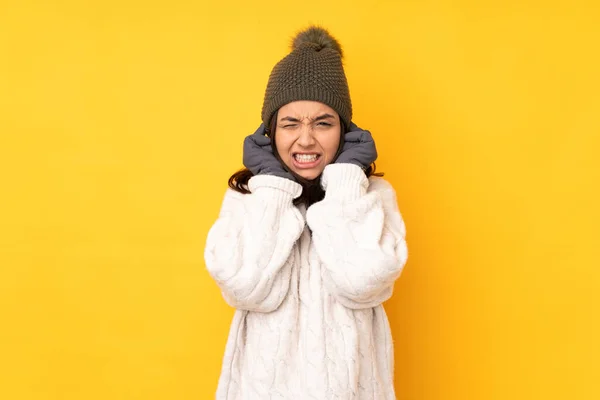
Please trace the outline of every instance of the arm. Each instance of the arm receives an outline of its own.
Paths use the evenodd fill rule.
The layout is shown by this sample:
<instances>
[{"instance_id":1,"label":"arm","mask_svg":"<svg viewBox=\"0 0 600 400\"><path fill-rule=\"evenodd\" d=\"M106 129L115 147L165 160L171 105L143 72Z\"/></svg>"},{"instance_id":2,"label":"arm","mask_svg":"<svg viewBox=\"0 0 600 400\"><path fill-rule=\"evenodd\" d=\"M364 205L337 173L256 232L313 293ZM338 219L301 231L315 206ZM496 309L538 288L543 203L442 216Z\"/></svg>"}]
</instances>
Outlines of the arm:
<instances>
[{"instance_id":1,"label":"arm","mask_svg":"<svg viewBox=\"0 0 600 400\"><path fill-rule=\"evenodd\" d=\"M205 251L205 260L208 271L219 286L227 303L237 309L262 312L269 312L278 308L288 292L293 261L292 250L294 244L301 234L304 227L304 219L293 203L293 199L301 195L302 187L297 183L285 178L268 175L259 175L251 178L248 184L251 194L242 194L229 189L226 193L218 219L208 233Z\"/></svg>"},{"instance_id":2,"label":"arm","mask_svg":"<svg viewBox=\"0 0 600 400\"><path fill-rule=\"evenodd\" d=\"M310 207L307 213L307 222L313 233L313 240L318 254L324 264L323 279L328 290L345 306L356 309L373 307L391 298L394 282L400 275L408 256L405 238L405 225L397 206L395 192L391 185L382 179L373 179L369 188L369 181L360 167L350 164L329 164L323 172L322 184L326 192L324 199Z\"/></svg>"}]
</instances>

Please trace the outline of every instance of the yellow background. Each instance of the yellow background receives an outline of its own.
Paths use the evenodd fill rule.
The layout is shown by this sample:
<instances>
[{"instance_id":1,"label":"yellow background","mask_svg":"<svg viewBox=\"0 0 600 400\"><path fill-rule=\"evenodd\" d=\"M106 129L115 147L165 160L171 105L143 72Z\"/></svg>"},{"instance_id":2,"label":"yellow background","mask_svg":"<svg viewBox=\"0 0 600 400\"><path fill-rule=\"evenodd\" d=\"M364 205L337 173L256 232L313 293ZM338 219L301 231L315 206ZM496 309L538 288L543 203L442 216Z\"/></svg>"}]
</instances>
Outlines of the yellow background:
<instances>
[{"instance_id":1,"label":"yellow background","mask_svg":"<svg viewBox=\"0 0 600 400\"><path fill-rule=\"evenodd\" d=\"M600 78L600 6L594 1L260 1L31 1L0 1L0 399L213 399L232 310L226 306L203 264L204 237L217 215L228 176L241 166L242 139L257 127L267 78L272 66L287 53L290 36L311 22L327 26L342 44L357 124L373 131L380 155L378 167L395 186L408 231L409 261L387 308L396 344L396 383L399 400L520 399L600 399L600 193Z\"/></svg>"}]
</instances>

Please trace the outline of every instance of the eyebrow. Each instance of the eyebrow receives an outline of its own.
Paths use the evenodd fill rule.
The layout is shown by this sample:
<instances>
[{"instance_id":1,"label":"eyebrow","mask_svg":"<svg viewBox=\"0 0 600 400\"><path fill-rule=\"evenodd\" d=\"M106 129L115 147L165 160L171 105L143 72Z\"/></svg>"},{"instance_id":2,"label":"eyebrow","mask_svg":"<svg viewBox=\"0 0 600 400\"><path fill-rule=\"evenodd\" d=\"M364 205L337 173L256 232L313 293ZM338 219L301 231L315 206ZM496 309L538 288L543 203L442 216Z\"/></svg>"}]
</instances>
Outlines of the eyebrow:
<instances>
[{"instance_id":1,"label":"eyebrow","mask_svg":"<svg viewBox=\"0 0 600 400\"><path fill-rule=\"evenodd\" d=\"M312 122L320 121L321 120L335 118L333 115L326 113L325 113L313 119ZM287 116L280 119L280 121L300 122L300 120L296 118L289 116Z\"/></svg>"}]
</instances>

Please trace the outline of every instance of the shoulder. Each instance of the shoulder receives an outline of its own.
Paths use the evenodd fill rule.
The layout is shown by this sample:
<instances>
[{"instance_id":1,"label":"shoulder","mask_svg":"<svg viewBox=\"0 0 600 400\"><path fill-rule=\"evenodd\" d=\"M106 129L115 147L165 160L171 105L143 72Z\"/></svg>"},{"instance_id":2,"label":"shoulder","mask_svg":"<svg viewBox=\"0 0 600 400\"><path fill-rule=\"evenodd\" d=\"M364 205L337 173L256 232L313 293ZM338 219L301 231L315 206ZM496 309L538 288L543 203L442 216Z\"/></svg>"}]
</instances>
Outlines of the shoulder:
<instances>
[{"instance_id":1,"label":"shoulder","mask_svg":"<svg viewBox=\"0 0 600 400\"><path fill-rule=\"evenodd\" d=\"M243 208L243 199L245 195L242 193L229 187L225 191L222 200L222 204L221 208L222 212L225 210L230 210L238 208Z\"/></svg>"}]
</instances>

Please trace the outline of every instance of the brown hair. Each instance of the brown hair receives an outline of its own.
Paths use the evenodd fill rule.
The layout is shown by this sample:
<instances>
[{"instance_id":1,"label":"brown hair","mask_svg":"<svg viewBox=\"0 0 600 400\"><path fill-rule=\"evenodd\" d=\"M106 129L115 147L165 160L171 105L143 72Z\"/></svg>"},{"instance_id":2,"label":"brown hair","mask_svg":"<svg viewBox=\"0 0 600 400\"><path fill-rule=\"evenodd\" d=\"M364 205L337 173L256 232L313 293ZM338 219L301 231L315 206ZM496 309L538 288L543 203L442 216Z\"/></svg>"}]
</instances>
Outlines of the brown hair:
<instances>
[{"instance_id":1,"label":"brown hair","mask_svg":"<svg viewBox=\"0 0 600 400\"><path fill-rule=\"evenodd\" d=\"M294 200L294 206L303 203L308 207L316 202L321 201L324 197L325 193L320 184L320 176L312 180L309 180L300 176L289 169L281 159L277 151L275 143L275 135L277 119L277 112L270 120L269 127L265 130L267 134L271 139L271 145L273 153L280 162L285 170L293 175L297 182L303 186L303 190L301 196ZM228 184L231 189L244 194L249 194L248 183L249 179L254 175L250 170L244 168L234 173L228 180ZM348 132L348 128L340 118L342 136L336 154L333 159L335 161L341 152L344 144L344 134ZM372 163L365 171L366 177L375 176L383 177L384 173L377 173L375 163Z\"/></svg>"}]
</instances>

